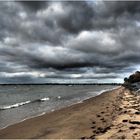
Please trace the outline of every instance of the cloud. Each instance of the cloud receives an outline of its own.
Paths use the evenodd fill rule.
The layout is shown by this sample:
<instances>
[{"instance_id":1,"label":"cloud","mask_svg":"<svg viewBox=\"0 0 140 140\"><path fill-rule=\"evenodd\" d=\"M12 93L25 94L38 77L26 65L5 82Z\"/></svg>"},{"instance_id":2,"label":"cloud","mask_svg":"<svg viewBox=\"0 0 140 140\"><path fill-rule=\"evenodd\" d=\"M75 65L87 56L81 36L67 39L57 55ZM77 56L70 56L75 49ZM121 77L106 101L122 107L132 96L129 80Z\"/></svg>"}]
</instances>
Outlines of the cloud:
<instances>
[{"instance_id":1,"label":"cloud","mask_svg":"<svg viewBox=\"0 0 140 140\"><path fill-rule=\"evenodd\" d=\"M75 2L49 1L50 2L42 1L23 1L21 2L0 2L0 56L0 76L3 79L14 77L27 82L28 80L32 82L36 79L40 82L45 80L46 78L79 79L89 79L91 78L95 81L101 81L101 79L105 79L108 81L122 79L124 75L130 73L138 68L140 58L139 53L140 49L139 45L140 43L139 39L140 35L140 2L119 1L79 1ZM5 76L10 74L10 77ZM16 76L18 72L19 76ZM37 75L33 74L37 72Z\"/></svg>"},{"instance_id":2,"label":"cloud","mask_svg":"<svg viewBox=\"0 0 140 140\"><path fill-rule=\"evenodd\" d=\"M20 1L20 2L23 6L23 7L28 9L28 10L36 12L36 11L44 8L47 7L47 3L48 5L47 1Z\"/></svg>"},{"instance_id":3,"label":"cloud","mask_svg":"<svg viewBox=\"0 0 140 140\"><path fill-rule=\"evenodd\" d=\"M108 14L112 14L113 16L117 16L117 17L126 13L127 14L133 15L134 17L134 15L139 13L140 9L140 3L139 1L135 2L137 1L116 1L108 2L110 1L105 1L104 3L106 7L106 11L108 11ZM107 9L108 8L110 9ZM110 12L112 13L109 13Z\"/></svg>"},{"instance_id":4,"label":"cloud","mask_svg":"<svg viewBox=\"0 0 140 140\"><path fill-rule=\"evenodd\" d=\"M80 2L75 2L71 1L73 2L63 2L62 4L62 8L65 13L64 15L59 18L58 18L57 22L58 26L59 26L63 29L64 29L69 32L72 33L77 33L81 31L81 30L85 30L88 29L88 30L92 28L92 19L94 16L94 10L89 4L84 1Z\"/></svg>"}]
</instances>

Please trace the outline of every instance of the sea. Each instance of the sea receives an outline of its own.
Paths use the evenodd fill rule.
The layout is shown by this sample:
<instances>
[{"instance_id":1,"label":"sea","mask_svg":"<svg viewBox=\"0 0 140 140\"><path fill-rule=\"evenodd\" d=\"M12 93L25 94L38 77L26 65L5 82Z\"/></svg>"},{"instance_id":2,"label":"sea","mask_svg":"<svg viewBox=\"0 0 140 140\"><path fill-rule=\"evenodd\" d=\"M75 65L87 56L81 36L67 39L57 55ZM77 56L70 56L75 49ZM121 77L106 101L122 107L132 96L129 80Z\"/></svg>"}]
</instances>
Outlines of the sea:
<instances>
[{"instance_id":1,"label":"sea","mask_svg":"<svg viewBox=\"0 0 140 140\"><path fill-rule=\"evenodd\" d=\"M43 114L57 110L71 105L83 102L85 100L98 95L105 91L110 90L111 90L118 87L114 85L0 85L0 129L4 128L8 126L36 116L43 115Z\"/></svg>"}]
</instances>

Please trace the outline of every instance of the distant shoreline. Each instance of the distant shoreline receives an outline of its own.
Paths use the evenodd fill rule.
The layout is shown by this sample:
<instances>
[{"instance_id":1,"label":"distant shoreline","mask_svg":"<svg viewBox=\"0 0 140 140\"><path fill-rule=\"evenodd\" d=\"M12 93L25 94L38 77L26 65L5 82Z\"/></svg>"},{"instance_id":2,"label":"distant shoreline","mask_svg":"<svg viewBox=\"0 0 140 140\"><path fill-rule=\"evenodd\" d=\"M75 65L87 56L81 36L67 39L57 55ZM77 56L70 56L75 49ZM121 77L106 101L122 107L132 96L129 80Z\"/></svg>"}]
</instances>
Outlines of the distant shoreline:
<instances>
[{"instance_id":1,"label":"distant shoreline","mask_svg":"<svg viewBox=\"0 0 140 140\"><path fill-rule=\"evenodd\" d=\"M0 84L1 85L122 85L122 83L28 83L30 84L26 83L17 83L13 84Z\"/></svg>"}]
</instances>

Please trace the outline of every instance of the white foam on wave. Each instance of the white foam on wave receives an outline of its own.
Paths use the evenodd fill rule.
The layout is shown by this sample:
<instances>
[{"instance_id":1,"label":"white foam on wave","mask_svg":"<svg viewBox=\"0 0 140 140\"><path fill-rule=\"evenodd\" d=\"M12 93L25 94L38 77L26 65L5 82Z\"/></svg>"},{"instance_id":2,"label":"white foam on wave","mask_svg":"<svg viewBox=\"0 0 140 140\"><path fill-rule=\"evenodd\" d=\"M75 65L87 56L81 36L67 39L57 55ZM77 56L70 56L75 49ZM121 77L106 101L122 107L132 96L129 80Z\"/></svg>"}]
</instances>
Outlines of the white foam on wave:
<instances>
[{"instance_id":1,"label":"white foam on wave","mask_svg":"<svg viewBox=\"0 0 140 140\"><path fill-rule=\"evenodd\" d=\"M107 89L99 91L100 92L96 92L97 94L98 95L99 95L105 92L112 91L121 87L122 86L118 86L116 87Z\"/></svg>"},{"instance_id":2,"label":"white foam on wave","mask_svg":"<svg viewBox=\"0 0 140 140\"><path fill-rule=\"evenodd\" d=\"M41 101L47 101L51 99L48 97L44 97L46 98L42 98Z\"/></svg>"},{"instance_id":3,"label":"white foam on wave","mask_svg":"<svg viewBox=\"0 0 140 140\"><path fill-rule=\"evenodd\" d=\"M40 114L36 116L41 116L47 113L45 112L43 112Z\"/></svg>"},{"instance_id":4,"label":"white foam on wave","mask_svg":"<svg viewBox=\"0 0 140 140\"><path fill-rule=\"evenodd\" d=\"M97 96L105 92L111 91L116 89L120 87L118 85L117 87L105 89L98 91L92 91L87 93L92 94L95 96ZM92 96L88 98L94 97Z\"/></svg>"},{"instance_id":5,"label":"white foam on wave","mask_svg":"<svg viewBox=\"0 0 140 140\"><path fill-rule=\"evenodd\" d=\"M69 85L67 86L72 87L74 85Z\"/></svg>"},{"instance_id":6,"label":"white foam on wave","mask_svg":"<svg viewBox=\"0 0 140 140\"><path fill-rule=\"evenodd\" d=\"M61 96L56 97L59 99L61 99Z\"/></svg>"},{"instance_id":7,"label":"white foam on wave","mask_svg":"<svg viewBox=\"0 0 140 140\"><path fill-rule=\"evenodd\" d=\"M14 108L27 104L37 101L47 101L51 99L48 97L46 97L39 100L31 101L26 101L18 103L17 103L10 105L0 105L0 110L4 110Z\"/></svg>"},{"instance_id":8,"label":"white foam on wave","mask_svg":"<svg viewBox=\"0 0 140 140\"><path fill-rule=\"evenodd\" d=\"M32 101L27 101L23 102L10 105L4 105L0 106L0 109L3 110L7 109L14 108L27 104L31 102Z\"/></svg>"},{"instance_id":9,"label":"white foam on wave","mask_svg":"<svg viewBox=\"0 0 140 140\"><path fill-rule=\"evenodd\" d=\"M52 109L51 112L54 112L55 110L56 109Z\"/></svg>"}]
</instances>

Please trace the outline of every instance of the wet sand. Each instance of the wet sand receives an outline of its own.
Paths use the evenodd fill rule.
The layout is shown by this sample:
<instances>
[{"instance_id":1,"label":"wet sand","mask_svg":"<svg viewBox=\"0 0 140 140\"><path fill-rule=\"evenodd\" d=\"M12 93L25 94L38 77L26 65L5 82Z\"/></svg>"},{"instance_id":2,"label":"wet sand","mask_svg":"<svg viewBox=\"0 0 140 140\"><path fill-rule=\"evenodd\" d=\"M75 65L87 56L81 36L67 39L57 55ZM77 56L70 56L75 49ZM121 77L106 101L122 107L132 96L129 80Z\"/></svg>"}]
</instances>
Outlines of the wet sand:
<instances>
[{"instance_id":1,"label":"wet sand","mask_svg":"<svg viewBox=\"0 0 140 140\"><path fill-rule=\"evenodd\" d=\"M26 120L22 122L8 127L4 129L0 130L0 139L4 138L9 139L11 138L16 139L32 139L30 138L39 139L43 139L41 138L48 139L74 139L97 138L131 138L136 137L140 134L139 123L139 106L136 95L132 93L128 90L121 86L120 88L110 91L104 93L96 97L87 100L81 103L49 113L45 114L45 115ZM132 134L132 137L130 133L131 131L136 134Z\"/></svg>"}]
</instances>

